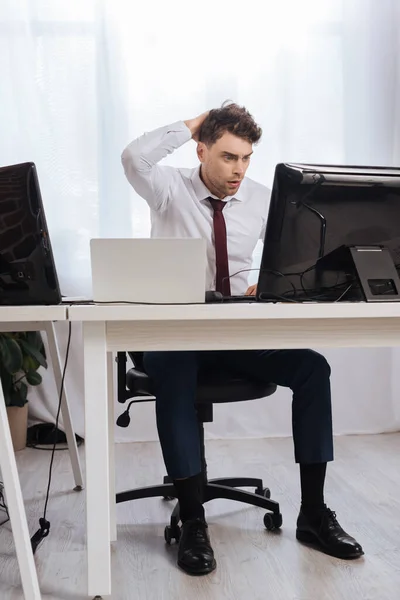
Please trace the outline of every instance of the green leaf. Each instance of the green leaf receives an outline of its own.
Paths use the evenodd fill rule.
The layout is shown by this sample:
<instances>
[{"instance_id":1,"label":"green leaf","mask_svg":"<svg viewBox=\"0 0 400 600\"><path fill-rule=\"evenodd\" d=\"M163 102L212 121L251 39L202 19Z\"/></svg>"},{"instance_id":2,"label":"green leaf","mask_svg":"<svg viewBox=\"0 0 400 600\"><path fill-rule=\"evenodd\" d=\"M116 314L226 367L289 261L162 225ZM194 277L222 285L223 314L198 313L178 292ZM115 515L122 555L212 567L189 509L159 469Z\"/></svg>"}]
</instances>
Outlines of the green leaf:
<instances>
[{"instance_id":1,"label":"green leaf","mask_svg":"<svg viewBox=\"0 0 400 600\"><path fill-rule=\"evenodd\" d=\"M37 350L42 351L43 342L42 339L41 335L39 331L33 331L29 332L26 332L24 339L28 343L32 346L36 348Z\"/></svg>"},{"instance_id":2,"label":"green leaf","mask_svg":"<svg viewBox=\"0 0 400 600\"><path fill-rule=\"evenodd\" d=\"M21 399L24 403L24 405L27 400L28 388L28 387L24 382L20 382L19 386L18 387L18 392Z\"/></svg>"},{"instance_id":3,"label":"green leaf","mask_svg":"<svg viewBox=\"0 0 400 600\"><path fill-rule=\"evenodd\" d=\"M41 385L42 381L42 377L39 373L34 370L27 372L26 377L27 383L33 386Z\"/></svg>"},{"instance_id":4,"label":"green leaf","mask_svg":"<svg viewBox=\"0 0 400 600\"><path fill-rule=\"evenodd\" d=\"M27 395L28 394L24 395L24 391L13 389L10 395L10 400L9 405L11 406L15 406L22 407L26 404L27 400ZM27 387L24 383L26 389L28 388Z\"/></svg>"},{"instance_id":5,"label":"green leaf","mask_svg":"<svg viewBox=\"0 0 400 600\"><path fill-rule=\"evenodd\" d=\"M21 346L25 353L37 360L42 367L47 368L47 362L46 360L39 350L24 340L20 339L19 342Z\"/></svg>"},{"instance_id":6,"label":"green leaf","mask_svg":"<svg viewBox=\"0 0 400 600\"><path fill-rule=\"evenodd\" d=\"M1 349L1 360L2 364L6 371L12 374L16 373L22 369L23 357L21 349L18 343L15 339L5 336L2 338Z\"/></svg>"},{"instance_id":7,"label":"green leaf","mask_svg":"<svg viewBox=\"0 0 400 600\"><path fill-rule=\"evenodd\" d=\"M40 348L40 342L38 345L38 338L37 333L39 332L31 331L29 332L25 332L24 338L23 339L31 345L38 349Z\"/></svg>"},{"instance_id":8,"label":"green leaf","mask_svg":"<svg viewBox=\"0 0 400 600\"><path fill-rule=\"evenodd\" d=\"M46 358L45 346L44 345L41 333L40 331L35 331L37 332L26 332L26 336L25 339L30 345L34 347Z\"/></svg>"},{"instance_id":9,"label":"green leaf","mask_svg":"<svg viewBox=\"0 0 400 600\"><path fill-rule=\"evenodd\" d=\"M40 366L38 362L32 357L27 355L25 355L23 361L23 370L26 374L27 373L31 371L36 371Z\"/></svg>"},{"instance_id":10,"label":"green leaf","mask_svg":"<svg viewBox=\"0 0 400 600\"><path fill-rule=\"evenodd\" d=\"M0 377L3 389L8 389L12 388L13 376L5 370L3 365L1 363L0 365Z\"/></svg>"}]
</instances>

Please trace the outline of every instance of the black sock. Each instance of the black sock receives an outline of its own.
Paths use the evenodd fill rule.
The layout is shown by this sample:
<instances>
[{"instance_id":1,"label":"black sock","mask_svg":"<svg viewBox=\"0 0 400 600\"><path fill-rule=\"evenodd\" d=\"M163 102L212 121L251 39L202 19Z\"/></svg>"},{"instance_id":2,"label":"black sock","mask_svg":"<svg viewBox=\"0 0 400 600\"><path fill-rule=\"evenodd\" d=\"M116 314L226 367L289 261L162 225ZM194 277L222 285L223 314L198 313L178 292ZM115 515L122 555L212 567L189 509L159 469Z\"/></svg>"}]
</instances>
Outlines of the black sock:
<instances>
[{"instance_id":1,"label":"black sock","mask_svg":"<svg viewBox=\"0 0 400 600\"><path fill-rule=\"evenodd\" d=\"M301 496L301 508L304 513L311 516L318 514L319 511L325 507L324 500L324 486L327 463L316 463L314 464L300 464Z\"/></svg>"},{"instance_id":2,"label":"black sock","mask_svg":"<svg viewBox=\"0 0 400 600\"><path fill-rule=\"evenodd\" d=\"M177 496L180 507L180 517L182 522L199 518L205 520L205 514L202 501L203 475L204 474L200 473L196 475L185 479L174 480L174 484L177 492Z\"/></svg>"}]
</instances>

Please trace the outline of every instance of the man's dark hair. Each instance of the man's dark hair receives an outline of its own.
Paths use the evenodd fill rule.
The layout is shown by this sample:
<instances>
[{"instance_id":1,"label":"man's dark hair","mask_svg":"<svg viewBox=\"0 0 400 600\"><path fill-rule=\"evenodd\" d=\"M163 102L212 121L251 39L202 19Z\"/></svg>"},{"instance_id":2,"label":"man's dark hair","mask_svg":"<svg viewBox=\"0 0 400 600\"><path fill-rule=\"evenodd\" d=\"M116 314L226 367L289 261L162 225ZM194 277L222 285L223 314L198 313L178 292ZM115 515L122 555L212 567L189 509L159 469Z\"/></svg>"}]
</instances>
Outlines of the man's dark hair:
<instances>
[{"instance_id":1,"label":"man's dark hair","mask_svg":"<svg viewBox=\"0 0 400 600\"><path fill-rule=\"evenodd\" d=\"M212 110L204 121L201 128L199 136L199 140L207 145L213 145L225 132L229 132L255 145L260 140L262 133L262 129L257 125L252 116L245 107L242 107L234 103L224 103L221 108Z\"/></svg>"}]
</instances>

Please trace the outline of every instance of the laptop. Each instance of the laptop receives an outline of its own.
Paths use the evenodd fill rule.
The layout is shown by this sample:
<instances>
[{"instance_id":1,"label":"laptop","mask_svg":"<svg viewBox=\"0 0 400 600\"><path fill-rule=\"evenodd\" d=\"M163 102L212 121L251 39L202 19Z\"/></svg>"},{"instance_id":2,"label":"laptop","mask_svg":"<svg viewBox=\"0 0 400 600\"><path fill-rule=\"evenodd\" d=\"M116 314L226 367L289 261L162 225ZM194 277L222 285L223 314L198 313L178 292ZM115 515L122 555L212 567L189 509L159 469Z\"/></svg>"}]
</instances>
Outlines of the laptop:
<instances>
[{"instance_id":1,"label":"laptop","mask_svg":"<svg viewBox=\"0 0 400 600\"><path fill-rule=\"evenodd\" d=\"M90 253L91 261L93 302L98 303L115 303L170 304L204 303L206 282L206 243L204 239L176 239L162 238L152 239L142 238L120 239L100 238L90 240Z\"/></svg>"}]
</instances>

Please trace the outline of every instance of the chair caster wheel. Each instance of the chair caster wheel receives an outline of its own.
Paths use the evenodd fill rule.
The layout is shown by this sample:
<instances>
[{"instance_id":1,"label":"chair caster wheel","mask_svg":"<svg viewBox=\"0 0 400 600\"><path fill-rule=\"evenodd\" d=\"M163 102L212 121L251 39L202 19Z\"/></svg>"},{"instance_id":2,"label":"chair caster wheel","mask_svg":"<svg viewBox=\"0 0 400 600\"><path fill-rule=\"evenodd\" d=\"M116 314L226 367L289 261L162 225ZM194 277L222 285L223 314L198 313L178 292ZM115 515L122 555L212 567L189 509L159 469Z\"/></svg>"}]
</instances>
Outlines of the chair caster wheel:
<instances>
[{"instance_id":1,"label":"chair caster wheel","mask_svg":"<svg viewBox=\"0 0 400 600\"><path fill-rule=\"evenodd\" d=\"M171 501L175 499L173 496L164 496L163 499L165 501Z\"/></svg>"},{"instance_id":2,"label":"chair caster wheel","mask_svg":"<svg viewBox=\"0 0 400 600\"><path fill-rule=\"evenodd\" d=\"M167 544L171 545L172 541L174 540L178 543L179 543L181 531L179 527L173 528L170 526L166 526L164 532L164 537Z\"/></svg>"},{"instance_id":3,"label":"chair caster wheel","mask_svg":"<svg viewBox=\"0 0 400 600\"><path fill-rule=\"evenodd\" d=\"M282 525L283 520L282 519L282 514L280 513L266 513L264 516L264 524L267 530L270 531L274 531L275 529L279 529Z\"/></svg>"},{"instance_id":4,"label":"chair caster wheel","mask_svg":"<svg viewBox=\"0 0 400 600\"><path fill-rule=\"evenodd\" d=\"M255 494L262 496L268 499L272 498L271 497L271 492L269 488L256 488L255 490Z\"/></svg>"}]
</instances>

